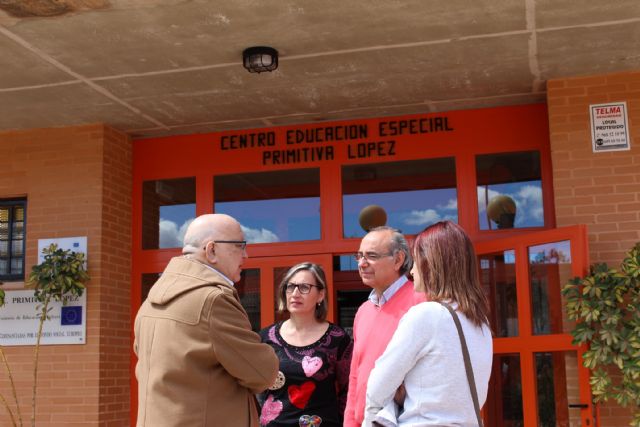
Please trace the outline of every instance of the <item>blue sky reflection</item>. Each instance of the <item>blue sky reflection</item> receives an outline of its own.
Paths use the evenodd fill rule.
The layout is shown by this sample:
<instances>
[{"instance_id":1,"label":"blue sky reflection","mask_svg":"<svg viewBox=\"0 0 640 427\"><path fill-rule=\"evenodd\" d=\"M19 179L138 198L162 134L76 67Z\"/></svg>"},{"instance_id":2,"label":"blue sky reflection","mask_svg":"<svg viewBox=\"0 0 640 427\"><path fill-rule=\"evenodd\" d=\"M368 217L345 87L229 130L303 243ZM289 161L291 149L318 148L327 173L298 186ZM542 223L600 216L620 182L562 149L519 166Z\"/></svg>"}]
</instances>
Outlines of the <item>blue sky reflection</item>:
<instances>
[{"instance_id":1,"label":"blue sky reflection","mask_svg":"<svg viewBox=\"0 0 640 427\"><path fill-rule=\"evenodd\" d=\"M544 226L544 213L542 197L542 189L540 180L503 184L492 184L487 187L483 186L477 186L478 208L480 229L485 230L489 229L489 225L486 210L486 200L490 200L497 195L506 195L512 198L516 204L515 228L532 227L540 227ZM496 229L496 225L492 222L491 229Z\"/></svg>"},{"instance_id":2,"label":"blue sky reflection","mask_svg":"<svg viewBox=\"0 0 640 427\"><path fill-rule=\"evenodd\" d=\"M228 202L218 202L215 206L215 211L233 216L242 224L246 240L250 243L265 243L310 240L320 240L320 197L304 197L302 198L290 198L250 201Z\"/></svg>"},{"instance_id":3,"label":"blue sky reflection","mask_svg":"<svg viewBox=\"0 0 640 427\"><path fill-rule=\"evenodd\" d=\"M359 223L358 219L361 209L368 205L375 204L384 208L387 214L387 225L400 229L405 234L417 234L427 226L436 222L447 219L457 222L457 197L455 188L447 189L434 189L363 194L343 195L343 218L344 236L348 238L362 237L365 233Z\"/></svg>"}]
</instances>

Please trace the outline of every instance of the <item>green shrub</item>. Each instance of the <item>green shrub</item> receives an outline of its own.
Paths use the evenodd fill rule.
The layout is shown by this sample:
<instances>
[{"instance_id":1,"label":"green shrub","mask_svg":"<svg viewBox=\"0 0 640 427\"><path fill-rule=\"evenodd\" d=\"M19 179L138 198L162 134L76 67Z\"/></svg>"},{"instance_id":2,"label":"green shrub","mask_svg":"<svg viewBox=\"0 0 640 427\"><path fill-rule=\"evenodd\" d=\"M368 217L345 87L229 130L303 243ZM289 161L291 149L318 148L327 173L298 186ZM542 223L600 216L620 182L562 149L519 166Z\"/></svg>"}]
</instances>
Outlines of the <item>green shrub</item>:
<instances>
[{"instance_id":1,"label":"green shrub","mask_svg":"<svg viewBox=\"0 0 640 427\"><path fill-rule=\"evenodd\" d=\"M635 407L635 411L631 426L640 427L640 242L626 254L619 271L604 264L592 265L588 276L573 279L562 289L567 301L566 309L570 319L576 320L576 327L572 332L574 344L588 344L588 349L584 354L584 366L591 370L590 384L595 403L614 399L619 405Z\"/></svg>"}]
</instances>

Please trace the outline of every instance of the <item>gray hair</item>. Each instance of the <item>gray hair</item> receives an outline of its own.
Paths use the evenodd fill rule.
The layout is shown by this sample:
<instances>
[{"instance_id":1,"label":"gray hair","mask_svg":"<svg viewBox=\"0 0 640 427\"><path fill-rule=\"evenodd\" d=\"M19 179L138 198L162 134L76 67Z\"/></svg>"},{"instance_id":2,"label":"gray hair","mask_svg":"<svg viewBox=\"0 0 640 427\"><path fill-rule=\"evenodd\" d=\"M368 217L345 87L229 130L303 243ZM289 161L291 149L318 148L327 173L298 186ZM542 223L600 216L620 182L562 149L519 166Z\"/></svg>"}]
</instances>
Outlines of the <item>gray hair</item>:
<instances>
[{"instance_id":1,"label":"gray hair","mask_svg":"<svg viewBox=\"0 0 640 427\"><path fill-rule=\"evenodd\" d=\"M409 247L409 246L403 234L398 229L388 226L380 226L370 229L369 233L377 231L390 231L391 233L390 251L394 254L398 252L401 252L405 254L405 258L399 272L400 274L405 275L409 273L413 265L413 261Z\"/></svg>"},{"instance_id":2,"label":"gray hair","mask_svg":"<svg viewBox=\"0 0 640 427\"><path fill-rule=\"evenodd\" d=\"M192 254L198 252L202 247L205 240L211 239L213 234L211 229L207 227L203 227L198 224L196 224L192 227L193 222L199 218L191 219L186 232L183 238L183 243L182 254Z\"/></svg>"},{"instance_id":3,"label":"gray hair","mask_svg":"<svg viewBox=\"0 0 640 427\"><path fill-rule=\"evenodd\" d=\"M203 234L201 235L191 235L189 239L185 239L183 243L182 253L187 254L197 252L202 247L202 243L209 237L210 237L210 233Z\"/></svg>"}]
</instances>

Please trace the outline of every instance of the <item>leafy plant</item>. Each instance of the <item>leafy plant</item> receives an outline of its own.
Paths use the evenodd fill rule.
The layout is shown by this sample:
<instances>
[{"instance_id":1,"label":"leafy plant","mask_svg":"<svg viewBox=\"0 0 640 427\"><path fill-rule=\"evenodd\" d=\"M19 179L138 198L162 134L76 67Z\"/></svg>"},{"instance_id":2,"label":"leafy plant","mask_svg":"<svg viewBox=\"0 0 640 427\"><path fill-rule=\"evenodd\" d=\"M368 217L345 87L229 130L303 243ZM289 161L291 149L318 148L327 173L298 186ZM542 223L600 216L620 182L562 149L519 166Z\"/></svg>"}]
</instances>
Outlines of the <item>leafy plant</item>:
<instances>
[{"instance_id":1,"label":"leafy plant","mask_svg":"<svg viewBox=\"0 0 640 427\"><path fill-rule=\"evenodd\" d=\"M90 279L86 271L84 254L58 248L55 243L43 249L44 261L40 264L34 266L27 282L27 286L34 289L34 297L41 303L37 306L39 322L34 353L32 395L32 405L31 426L35 426L38 365L40 343L44 322L49 319L49 313L51 309L49 305L52 300L66 302L65 298L83 295L85 288L84 283ZM8 373L18 414L14 415L4 397L0 395L0 399L8 412L15 427L23 425L15 388L9 365L0 346L0 354ZM4 304L4 298L1 298L0 303Z\"/></svg>"},{"instance_id":2,"label":"leafy plant","mask_svg":"<svg viewBox=\"0 0 640 427\"><path fill-rule=\"evenodd\" d=\"M583 354L584 366L591 370L590 385L595 402L606 401L611 398L624 407L631 405L636 408L630 425L640 427L640 242L625 255L620 271L613 269L602 263L591 266L589 274L583 278L573 278L562 290L567 300L566 308L569 318L577 321L575 328L572 332L574 344L588 344L588 350Z\"/></svg>"}]
</instances>

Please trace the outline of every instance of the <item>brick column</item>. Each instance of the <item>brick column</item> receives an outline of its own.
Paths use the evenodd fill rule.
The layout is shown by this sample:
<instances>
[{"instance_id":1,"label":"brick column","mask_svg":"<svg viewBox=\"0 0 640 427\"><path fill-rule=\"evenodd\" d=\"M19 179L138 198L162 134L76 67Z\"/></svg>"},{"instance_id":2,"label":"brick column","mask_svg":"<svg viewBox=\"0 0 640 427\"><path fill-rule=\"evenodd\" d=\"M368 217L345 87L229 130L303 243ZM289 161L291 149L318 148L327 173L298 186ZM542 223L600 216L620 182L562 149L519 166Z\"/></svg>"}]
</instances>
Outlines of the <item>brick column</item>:
<instances>
[{"instance_id":1,"label":"brick column","mask_svg":"<svg viewBox=\"0 0 640 427\"><path fill-rule=\"evenodd\" d=\"M26 274L37 260L37 241L41 238L88 236L88 268L91 279L87 286L87 339L85 345L66 345L42 346L40 355L37 414L36 420L39 427L93 426L124 426L129 424L130 290L131 149L129 138L101 125L83 126L0 133L0 156L2 163L0 174L0 198L27 197L26 255ZM31 386L33 346L5 347L17 385L24 422L29 423L31 411ZM0 391L11 399L7 377L3 372L0 376ZM11 425L4 408L0 408L0 425ZM23 283L12 283L12 287L19 288Z\"/></svg>"},{"instance_id":2,"label":"brick column","mask_svg":"<svg viewBox=\"0 0 640 427\"><path fill-rule=\"evenodd\" d=\"M590 256L591 263L604 262L617 269L624 255L640 238L640 71L552 80L547 85L550 136L557 226L564 226L582 223L588 225ZM631 137L631 151L593 153L591 139L590 104L626 101L628 110L628 127ZM622 409L612 404L603 404L600 409L602 427L621 427L629 425L631 411Z\"/></svg>"}]
</instances>

